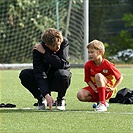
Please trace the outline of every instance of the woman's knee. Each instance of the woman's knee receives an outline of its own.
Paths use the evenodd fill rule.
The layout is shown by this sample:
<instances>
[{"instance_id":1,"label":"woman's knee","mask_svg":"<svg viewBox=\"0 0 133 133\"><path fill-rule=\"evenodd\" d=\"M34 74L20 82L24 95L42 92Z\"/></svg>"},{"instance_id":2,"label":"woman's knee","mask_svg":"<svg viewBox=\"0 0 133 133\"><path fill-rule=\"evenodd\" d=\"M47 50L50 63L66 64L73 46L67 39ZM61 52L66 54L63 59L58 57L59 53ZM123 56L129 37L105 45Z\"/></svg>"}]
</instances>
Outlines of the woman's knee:
<instances>
[{"instance_id":1,"label":"woman's knee","mask_svg":"<svg viewBox=\"0 0 133 133\"><path fill-rule=\"evenodd\" d=\"M21 80L26 79L32 78L30 77L32 76L33 78L33 70L31 69L25 69L21 71L19 75L19 77Z\"/></svg>"},{"instance_id":2,"label":"woman's knee","mask_svg":"<svg viewBox=\"0 0 133 133\"><path fill-rule=\"evenodd\" d=\"M70 79L72 75L70 71L61 69L60 69L56 71L55 74L55 78L62 79Z\"/></svg>"},{"instance_id":3,"label":"woman's knee","mask_svg":"<svg viewBox=\"0 0 133 133\"><path fill-rule=\"evenodd\" d=\"M25 70L22 70L19 75L19 78L22 80L25 76Z\"/></svg>"}]
</instances>

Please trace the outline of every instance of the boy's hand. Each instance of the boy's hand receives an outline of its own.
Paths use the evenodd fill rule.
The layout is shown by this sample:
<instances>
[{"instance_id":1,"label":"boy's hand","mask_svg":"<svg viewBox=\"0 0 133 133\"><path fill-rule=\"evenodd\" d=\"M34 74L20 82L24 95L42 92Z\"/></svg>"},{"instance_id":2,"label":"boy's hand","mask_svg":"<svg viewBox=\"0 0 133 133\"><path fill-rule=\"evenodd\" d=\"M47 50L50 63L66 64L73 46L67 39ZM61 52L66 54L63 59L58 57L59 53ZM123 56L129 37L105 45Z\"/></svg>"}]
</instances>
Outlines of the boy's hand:
<instances>
[{"instance_id":1,"label":"boy's hand","mask_svg":"<svg viewBox=\"0 0 133 133\"><path fill-rule=\"evenodd\" d=\"M95 89L95 93L98 93L97 89L96 91Z\"/></svg>"},{"instance_id":2,"label":"boy's hand","mask_svg":"<svg viewBox=\"0 0 133 133\"><path fill-rule=\"evenodd\" d=\"M42 44L34 44L36 45L32 48L38 51L43 54L45 53L45 49L43 48Z\"/></svg>"},{"instance_id":3,"label":"boy's hand","mask_svg":"<svg viewBox=\"0 0 133 133\"><path fill-rule=\"evenodd\" d=\"M93 90L96 92L94 93L98 93L97 88L93 88Z\"/></svg>"},{"instance_id":4,"label":"boy's hand","mask_svg":"<svg viewBox=\"0 0 133 133\"><path fill-rule=\"evenodd\" d=\"M108 87L106 88L108 92L114 91L114 88Z\"/></svg>"}]
</instances>

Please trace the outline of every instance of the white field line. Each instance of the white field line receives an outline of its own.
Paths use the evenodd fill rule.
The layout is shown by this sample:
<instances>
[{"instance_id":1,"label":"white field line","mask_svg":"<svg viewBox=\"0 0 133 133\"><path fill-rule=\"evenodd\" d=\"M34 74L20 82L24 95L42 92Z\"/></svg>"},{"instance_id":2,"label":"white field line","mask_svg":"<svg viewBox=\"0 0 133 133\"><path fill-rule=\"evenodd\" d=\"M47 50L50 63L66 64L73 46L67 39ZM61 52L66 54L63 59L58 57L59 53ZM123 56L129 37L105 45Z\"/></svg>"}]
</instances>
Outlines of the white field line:
<instances>
[{"instance_id":1,"label":"white field line","mask_svg":"<svg viewBox=\"0 0 133 133\"><path fill-rule=\"evenodd\" d=\"M42 110L38 110L35 108L0 108L0 110L18 110L16 111L22 110L26 111L29 110L30 112L30 110L38 112L69 112L81 113L85 112L84 113L94 114L95 113L99 113L112 114L116 114L129 115L133 115L133 112L108 112L110 111L102 112L89 111L83 110L66 110L62 111L53 109L52 111L48 110L50 109Z\"/></svg>"}]
</instances>

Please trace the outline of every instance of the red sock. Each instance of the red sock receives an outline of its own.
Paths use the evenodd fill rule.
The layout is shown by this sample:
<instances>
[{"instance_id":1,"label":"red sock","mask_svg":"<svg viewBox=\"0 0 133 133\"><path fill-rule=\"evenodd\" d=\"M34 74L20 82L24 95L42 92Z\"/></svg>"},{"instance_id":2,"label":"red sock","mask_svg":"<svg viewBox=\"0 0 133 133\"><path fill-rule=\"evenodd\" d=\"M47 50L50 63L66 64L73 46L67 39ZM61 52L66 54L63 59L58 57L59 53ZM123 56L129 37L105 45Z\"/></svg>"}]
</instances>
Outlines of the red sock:
<instances>
[{"instance_id":1,"label":"red sock","mask_svg":"<svg viewBox=\"0 0 133 133\"><path fill-rule=\"evenodd\" d=\"M100 102L106 106L105 91L105 87L98 87L97 89L99 96L99 102Z\"/></svg>"}]
</instances>

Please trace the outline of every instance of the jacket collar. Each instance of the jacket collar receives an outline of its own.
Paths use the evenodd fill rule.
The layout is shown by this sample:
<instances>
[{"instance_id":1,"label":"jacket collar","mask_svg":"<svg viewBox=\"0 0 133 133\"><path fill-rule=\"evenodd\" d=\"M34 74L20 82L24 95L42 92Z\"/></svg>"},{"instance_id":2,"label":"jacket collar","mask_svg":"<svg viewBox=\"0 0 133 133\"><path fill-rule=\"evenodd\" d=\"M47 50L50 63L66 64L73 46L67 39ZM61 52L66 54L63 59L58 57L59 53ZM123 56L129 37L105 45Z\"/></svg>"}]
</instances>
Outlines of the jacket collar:
<instances>
[{"instance_id":1,"label":"jacket collar","mask_svg":"<svg viewBox=\"0 0 133 133\"><path fill-rule=\"evenodd\" d=\"M46 51L53 52L52 50L47 47L43 41L41 41L41 43L43 47Z\"/></svg>"}]
</instances>

